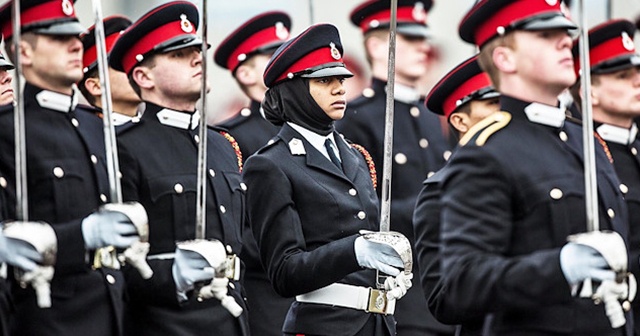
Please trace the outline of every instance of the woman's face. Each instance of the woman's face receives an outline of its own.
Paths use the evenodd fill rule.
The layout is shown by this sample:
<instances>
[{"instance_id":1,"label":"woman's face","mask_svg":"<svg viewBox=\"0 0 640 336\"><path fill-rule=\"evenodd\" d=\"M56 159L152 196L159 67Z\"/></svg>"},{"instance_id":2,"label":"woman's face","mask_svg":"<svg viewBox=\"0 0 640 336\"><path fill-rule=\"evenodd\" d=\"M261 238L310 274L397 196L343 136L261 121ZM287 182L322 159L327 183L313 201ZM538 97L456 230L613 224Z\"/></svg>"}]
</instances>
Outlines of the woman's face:
<instances>
[{"instance_id":1,"label":"woman's face","mask_svg":"<svg viewBox=\"0 0 640 336\"><path fill-rule=\"evenodd\" d=\"M342 119L346 108L346 101L344 85L345 78L342 76L329 76L331 77L309 78L309 89L311 95L315 101L332 120L337 120Z\"/></svg>"}]
</instances>

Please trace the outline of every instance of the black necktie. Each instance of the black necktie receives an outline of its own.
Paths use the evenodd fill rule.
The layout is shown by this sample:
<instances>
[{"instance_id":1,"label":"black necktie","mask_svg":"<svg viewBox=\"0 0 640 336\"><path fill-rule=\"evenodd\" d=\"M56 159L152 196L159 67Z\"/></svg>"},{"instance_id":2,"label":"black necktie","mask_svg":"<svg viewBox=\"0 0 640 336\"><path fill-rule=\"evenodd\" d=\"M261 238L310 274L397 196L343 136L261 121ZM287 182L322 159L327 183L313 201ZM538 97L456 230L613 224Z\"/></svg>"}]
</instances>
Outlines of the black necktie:
<instances>
[{"instance_id":1,"label":"black necktie","mask_svg":"<svg viewBox=\"0 0 640 336\"><path fill-rule=\"evenodd\" d=\"M342 166L340 161L336 155L334 151L334 146L332 142L328 137L325 141L324 145L326 150L327 150L330 160L341 170L342 170Z\"/></svg>"}]
</instances>

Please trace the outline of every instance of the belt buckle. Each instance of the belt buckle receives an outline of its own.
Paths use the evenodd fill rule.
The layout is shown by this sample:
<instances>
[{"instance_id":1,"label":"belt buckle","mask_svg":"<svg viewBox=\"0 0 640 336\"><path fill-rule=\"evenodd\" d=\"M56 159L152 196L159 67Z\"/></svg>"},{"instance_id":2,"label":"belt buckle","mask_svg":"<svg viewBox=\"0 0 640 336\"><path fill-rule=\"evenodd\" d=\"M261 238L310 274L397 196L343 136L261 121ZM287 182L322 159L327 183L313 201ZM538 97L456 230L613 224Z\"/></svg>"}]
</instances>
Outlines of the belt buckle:
<instances>
[{"instance_id":1,"label":"belt buckle","mask_svg":"<svg viewBox=\"0 0 640 336\"><path fill-rule=\"evenodd\" d=\"M104 267L115 269L120 269L120 264L117 257L117 253L115 247L111 246L100 248L95 251L93 261L92 268L95 270Z\"/></svg>"},{"instance_id":2,"label":"belt buckle","mask_svg":"<svg viewBox=\"0 0 640 336\"><path fill-rule=\"evenodd\" d=\"M372 313L387 314L387 309L389 303L385 291L369 288L369 293L368 306L366 312Z\"/></svg>"},{"instance_id":3,"label":"belt buckle","mask_svg":"<svg viewBox=\"0 0 640 336\"><path fill-rule=\"evenodd\" d=\"M227 256L225 272L225 277L231 280L233 280L238 281L240 277L240 263L239 259L236 254L232 254Z\"/></svg>"}]
</instances>

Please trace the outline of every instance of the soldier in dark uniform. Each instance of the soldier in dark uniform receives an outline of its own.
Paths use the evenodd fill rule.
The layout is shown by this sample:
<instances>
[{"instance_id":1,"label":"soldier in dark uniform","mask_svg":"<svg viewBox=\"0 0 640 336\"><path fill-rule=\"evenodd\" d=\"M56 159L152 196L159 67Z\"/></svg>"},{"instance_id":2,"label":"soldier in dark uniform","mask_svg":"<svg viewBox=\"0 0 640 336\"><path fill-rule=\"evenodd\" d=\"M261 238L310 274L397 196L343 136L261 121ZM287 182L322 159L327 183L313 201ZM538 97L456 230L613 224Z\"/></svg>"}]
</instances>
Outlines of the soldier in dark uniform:
<instances>
[{"instance_id":1,"label":"soldier in dark uniform","mask_svg":"<svg viewBox=\"0 0 640 336\"><path fill-rule=\"evenodd\" d=\"M492 313L490 335L624 335L624 327L613 328L602 304L597 305L586 291L577 289L589 277L596 285L602 282L611 285L616 277L610 262L598 250L580 242L586 235L568 237L586 231L585 191L583 163L582 128L565 120L565 108L559 108L558 95L576 81L569 30L577 27L561 13L559 1L488 0L477 3L463 18L459 29L461 38L480 47L479 64L489 75L496 90L501 93L500 102L502 112L493 115L493 123L469 136L469 142L457 149L441 181L442 198L441 227L442 284L437 305L431 306L437 318L444 322L476 318ZM627 263L624 239L628 232L627 209L619 189L619 181L602 147L596 147L595 156L597 166L600 228L619 232L600 235L598 243L617 251L620 263ZM622 310L617 295L612 303Z\"/></svg>"},{"instance_id":2,"label":"soldier in dark uniform","mask_svg":"<svg viewBox=\"0 0 640 336\"><path fill-rule=\"evenodd\" d=\"M427 12L432 6L432 0L400 0L398 4L396 66L395 73L394 137L391 194L391 229L402 233L414 242L412 222L412 214L422 181L442 167L450 153L448 141L443 134L439 118L425 108L418 89L427 69L429 46L427 39L429 32L426 24ZM347 138L369 149L377 167L382 167L383 160L386 96L390 10L390 0L371 0L360 5L351 12L351 22L362 30L367 58L370 64L373 77L371 87L364 90L362 96L349 103L344 118L336 123L336 128ZM429 313L421 286L414 286L397 306L398 334L407 336L446 333L448 329L437 322ZM377 190L380 197L381 188Z\"/></svg>"},{"instance_id":3,"label":"soldier in dark uniform","mask_svg":"<svg viewBox=\"0 0 640 336\"><path fill-rule=\"evenodd\" d=\"M102 121L93 114L77 107L73 87L82 77L82 44L77 36L84 30L77 20L72 2L67 0L21 0L21 23L20 50L23 73L26 82L23 94L24 100L26 139L26 165L29 220L49 222L57 239L57 253L53 278L51 282L51 308L42 309L37 305L36 294L31 286L25 288L12 282L12 298L15 305L15 313L11 322L11 335L120 335L122 327L124 281L116 258L102 259L111 249L101 249L110 245L123 249L138 240L135 228L126 214L126 205L111 204L113 210L97 209L108 202L108 185ZM15 186L13 112L9 109L0 114L0 153L4 159L0 161L0 171L6 172L9 185ZM0 19L9 57L14 55L11 49L13 36L11 17L12 2L0 8ZM14 212L16 195L11 195L8 208ZM15 213L10 213L11 218L15 218Z\"/></svg>"},{"instance_id":4,"label":"soldier in dark uniform","mask_svg":"<svg viewBox=\"0 0 640 336\"><path fill-rule=\"evenodd\" d=\"M319 24L310 27L299 35L281 46L272 57L265 71L265 84L269 87L263 105L267 120L282 126L277 136L248 160L243 175L248 188L247 197L251 225L260 249L260 255L276 291L286 297L297 297L288 312L283 329L284 335L395 335L395 322L392 315L392 304L410 288L410 280L395 268L404 264L399 254L390 246L368 240L359 234L359 230L378 230L378 204L373 185L375 179L361 152L353 148L334 130L333 121L342 118L346 105L345 92L341 82L353 75L345 68L342 58L342 47L337 27L327 24ZM376 275L374 268L387 273L400 283L399 295L375 289ZM409 241L399 235L406 244L404 251L410 251ZM378 298L378 306L368 305Z\"/></svg>"},{"instance_id":5,"label":"soldier in dark uniform","mask_svg":"<svg viewBox=\"0 0 640 336\"><path fill-rule=\"evenodd\" d=\"M266 120L260 110L260 105L267 89L262 78L267 62L275 50L290 37L291 18L285 12L267 12L254 17L249 20L232 32L218 47L214 55L214 61L220 66L230 71L242 90L251 101L249 107L244 108L234 117L220 124L220 126L228 130L236 139L241 149L244 161L264 145L278 132L278 128Z\"/></svg>"},{"instance_id":6,"label":"soldier in dark uniform","mask_svg":"<svg viewBox=\"0 0 640 336\"><path fill-rule=\"evenodd\" d=\"M176 242L195 239L197 167L200 113L196 109L202 86L202 63L201 46L203 42L196 34L199 19L197 7L187 1L173 1L152 9L127 29L113 47L109 63L113 69L127 73L134 89L146 104L140 123L117 134L122 177L123 196L125 200L137 200L147 207L149 216L150 250L148 260L155 275L146 281L134 270L125 269L129 296L126 334L131 335L248 335L246 307L239 317L234 317L216 298L201 300L194 290L197 282L212 281L214 274L202 259L196 256L186 258L180 253L176 253ZM224 244L229 255L242 253L241 237L245 214L244 203L244 184L240 182L239 163L239 151L220 133L208 129L207 139L206 224L206 238L218 240ZM244 306L241 283L236 272L224 287L239 305ZM209 251L218 258L222 257L215 252Z\"/></svg>"},{"instance_id":7,"label":"soldier in dark uniform","mask_svg":"<svg viewBox=\"0 0 640 336\"><path fill-rule=\"evenodd\" d=\"M138 108L141 101L139 97L133 90L129 82L126 74L108 67L108 72L112 104L112 116L114 124L118 130L123 125L129 122L135 122L139 121ZM80 36L83 44L84 53L83 58L83 71L84 75L78 86L79 89L89 104L94 107L99 115L102 115L102 90L99 77L97 48L95 38L95 26L92 26ZM105 39L106 54L109 54L115 43L125 29L131 25L131 21L127 17L117 15L108 17L103 20Z\"/></svg>"},{"instance_id":8,"label":"soldier in dark uniform","mask_svg":"<svg viewBox=\"0 0 640 336\"><path fill-rule=\"evenodd\" d=\"M442 78L429 93L426 99L427 108L431 111L445 117L460 138L460 143L464 144L469 140L464 135L468 133L474 134L474 128L485 127L484 123L492 122L491 118L482 123L486 117L499 110L498 99L499 94L492 87L488 76L479 67L476 55L466 60L457 66ZM419 265L421 283L427 300L436 287L441 275L440 266L441 258L439 254L440 240L440 186L441 178L446 172L446 166L424 181L424 185L418 197L413 219L413 226L416 238L415 245L416 255ZM461 330L462 334L474 335L478 333L483 324L483 318L476 321L460 321L455 324L462 324Z\"/></svg>"},{"instance_id":9,"label":"soldier in dark uniform","mask_svg":"<svg viewBox=\"0 0 640 336\"><path fill-rule=\"evenodd\" d=\"M599 142L608 150L621 183L619 187L624 196L629 211L630 231L629 241L630 251L630 269L636 277L640 277L640 159L638 153L640 142L637 138L638 129L633 117L640 116L640 57L637 53L633 39L636 29L633 23L627 20L612 20L596 26L589 31L592 111ZM640 334L640 301L635 300L632 305L636 334ZM574 41L574 62L579 63L578 41ZM580 96L574 98L579 101Z\"/></svg>"},{"instance_id":10,"label":"soldier in dark uniform","mask_svg":"<svg viewBox=\"0 0 640 336\"><path fill-rule=\"evenodd\" d=\"M267 89L264 84L263 75L266 65L274 51L288 38L291 25L290 17L285 12L267 12L251 18L228 36L218 47L214 55L214 59L218 65L230 71L243 91L251 101L249 107L244 108L234 117L224 122L220 126L227 129L237 141L242 153L243 161L262 147L278 132L278 128L265 119L261 111L260 104ZM261 263L255 239L249 229L243 232L244 246L241 257L245 265L244 283L249 311L249 322L252 334L270 336L281 335L284 318L292 302L292 298L283 298L275 292Z\"/></svg>"}]
</instances>

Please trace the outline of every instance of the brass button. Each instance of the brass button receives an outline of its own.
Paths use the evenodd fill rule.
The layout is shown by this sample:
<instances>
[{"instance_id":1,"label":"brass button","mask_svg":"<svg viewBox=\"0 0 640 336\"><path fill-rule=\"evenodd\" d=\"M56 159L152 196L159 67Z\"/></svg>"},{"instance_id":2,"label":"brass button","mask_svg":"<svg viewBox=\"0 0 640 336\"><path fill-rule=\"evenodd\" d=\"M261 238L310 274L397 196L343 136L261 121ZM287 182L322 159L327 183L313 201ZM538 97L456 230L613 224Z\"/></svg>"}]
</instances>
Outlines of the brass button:
<instances>
[{"instance_id":1,"label":"brass button","mask_svg":"<svg viewBox=\"0 0 640 336\"><path fill-rule=\"evenodd\" d=\"M569 139L568 138L567 134L563 131L562 130L559 134L560 139L564 142L565 142Z\"/></svg>"},{"instance_id":2,"label":"brass button","mask_svg":"<svg viewBox=\"0 0 640 336\"><path fill-rule=\"evenodd\" d=\"M7 187L7 181L4 177L0 177L0 187L5 188Z\"/></svg>"},{"instance_id":3,"label":"brass button","mask_svg":"<svg viewBox=\"0 0 640 336\"><path fill-rule=\"evenodd\" d=\"M243 182L240 183L240 188L244 191L248 190L247 189L247 187L245 183Z\"/></svg>"},{"instance_id":4,"label":"brass button","mask_svg":"<svg viewBox=\"0 0 640 336\"><path fill-rule=\"evenodd\" d=\"M427 178L428 178L432 177L435 173L436 172L431 171L427 173Z\"/></svg>"},{"instance_id":5,"label":"brass button","mask_svg":"<svg viewBox=\"0 0 640 336\"><path fill-rule=\"evenodd\" d=\"M374 97L375 93L375 91L371 88L366 88L362 91L362 95L367 98L371 98Z\"/></svg>"},{"instance_id":6,"label":"brass button","mask_svg":"<svg viewBox=\"0 0 640 336\"><path fill-rule=\"evenodd\" d=\"M179 183L177 183L174 185L174 189L176 193L181 194L184 190L183 186Z\"/></svg>"},{"instance_id":7,"label":"brass button","mask_svg":"<svg viewBox=\"0 0 640 336\"><path fill-rule=\"evenodd\" d=\"M224 205L220 205L219 210L220 208L220 212L224 214L225 212L226 214L226 207Z\"/></svg>"},{"instance_id":8,"label":"brass button","mask_svg":"<svg viewBox=\"0 0 640 336\"><path fill-rule=\"evenodd\" d=\"M251 110L248 108L243 108L240 112L241 116L245 117L249 117L251 114Z\"/></svg>"},{"instance_id":9,"label":"brass button","mask_svg":"<svg viewBox=\"0 0 640 336\"><path fill-rule=\"evenodd\" d=\"M108 200L106 195L104 194L100 194L100 198L103 203L106 203L107 201Z\"/></svg>"},{"instance_id":10,"label":"brass button","mask_svg":"<svg viewBox=\"0 0 640 336\"><path fill-rule=\"evenodd\" d=\"M194 141L197 143L199 143L200 139L198 135L195 135L194 137Z\"/></svg>"},{"instance_id":11,"label":"brass button","mask_svg":"<svg viewBox=\"0 0 640 336\"><path fill-rule=\"evenodd\" d=\"M557 200L562 198L563 196L563 191L557 188L553 188L549 193L550 197L553 199Z\"/></svg>"},{"instance_id":12,"label":"brass button","mask_svg":"<svg viewBox=\"0 0 640 336\"><path fill-rule=\"evenodd\" d=\"M231 282L229 282L229 286L231 289L235 289L235 284Z\"/></svg>"},{"instance_id":13,"label":"brass button","mask_svg":"<svg viewBox=\"0 0 640 336\"><path fill-rule=\"evenodd\" d=\"M77 119L76 118L72 118L71 121L72 125L77 128L79 125L79 123Z\"/></svg>"},{"instance_id":14,"label":"brass button","mask_svg":"<svg viewBox=\"0 0 640 336\"><path fill-rule=\"evenodd\" d=\"M397 153L394 158L396 162L396 163L401 165L406 163L407 161L407 157L406 155L402 153Z\"/></svg>"},{"instance_id":15,"label":"brass button","mask_svg":"<svg viewBox=\"0 0 640 336\"><path fill-rule=\"evenodd\" d=\"M357 191L354 188L350 188L352 189L349 189L348 193L350 194L348 195L355 196L357 195Z\"/></svg>"},{"instance_id":16,"label":"brass button","mask_svg":"<svg viewBox=\"0 0 640 336\"><path fill-rule=\"evenodd\" d=\"M420 115L420 111L418 107L414 106L410 108L410 114L415 118L419 117Z\"/></svg>"},{"instance_id":17,"label":"brass button","mask_svg":"<svg viewBox=\"0 0 640 336\"><path fill-rule=\"evenodd\" d=\"M215 175L216 175L214 170L213 169L209 169L209 174L211 177L215 177Z\"/></svg>"},{"instance_id":18,"label":"brass button","mask_svg":"<svg viewBox=\"0 0 640 336\"><path fill-rule=\"evenodd\" d=\"M64 170L60 167L55 167L53 170L53 174L58 178L62 178L64 175Z\"/></svg>"},{"instance_id":19,"label":"brass button","mask_svg":"<svg viewBox=\"0 0 640 336\"><path fill-rule=\"evenodd\" d=\"M226 250L228 254L232 254L233 252L232 247L230 245L226 245Z\"/></svg>"},{"instance_id":20,"label":"brass button","mask_svg":"<svg viewBox=\"0 0 640 336\"><path fill-rule=\"evenodd\" d=\"M445 161L448 161L452 154L453 153L449 150L446 150L443 154L443 159L444 157Z\"/></svg>"},{"instance_id":21,"label":"brass button","mask_svg":"<svg viewBox=\"0 0 640 336\"><path fill-rule=\"evenodd\" d=\"M612 220L615 216L615 211L613 209L609 208L607 211L607 214Z\"/></svg>"},{"instance_id":22,"label":"brass button","mask_svg":"<svg viewBox=\"0 0 640 336\"><path fill-rule=\"evenodd\" d=\"M107 274L106 277L107 282L112 285L116 283L116 280L114 276L110 274Z\"/></svg>"},{"instance_id":23,"label":"brass button","mask_svg":"<svg viewBox=\"0 0 640 336\"><path fill-rule=\"evenodd\" d=\"M633 155L637 155L638 153L637 149L634 147L631 148L631 152Z\"/></svg>"},{"instance_id":24,"label":"brass button","mask_svg":"<svg viewBox=\"0 0 640 336\"><path fill-rule=\"evenodd\" d=\"M419 140L419 146L422 148L427 148L429 145L429 143L427 139L422 138L422 139Z\"/></svg>"},{"instance_id":25,"label":"brass button","mask_svg":"<svg viewBox=\"0 0 640 336\"><path fill-rule=\"evenodd\" d=\"M267 145L272 145L275 141L276 140L270 139L267 143Z\"/></svg>"},{"instance_id":26,"label":"brass button","mask_svg":"<svg viewBox=\"0 0 640 336\"><path fill-rule=\"evenodd\" d=\"M360 220L364 220L366 217L366 213L363 211L359 211L357 215L357 216Z\"/></svg>"},{"instance_id":27,"label":"brass button","mask_svg":"<svg viewBox=\"0 0 640 336\"><path fill-rule=\"evenodd\" d=\"M619 188L620 190L623 194L627 194L629 190L627 186L624 184L620 184Z\"/></svg>"},{"instance_id":28,"label":"brass button","mask_svg":"<svg viewBox=\"0 0 640 336\"><path fill-rule=\"evenodd\" d=\"M96 156L95 155L91 155L91 157L90 158L93 164L97 164L98 160Z\"/></svg>"}]
</instances>

